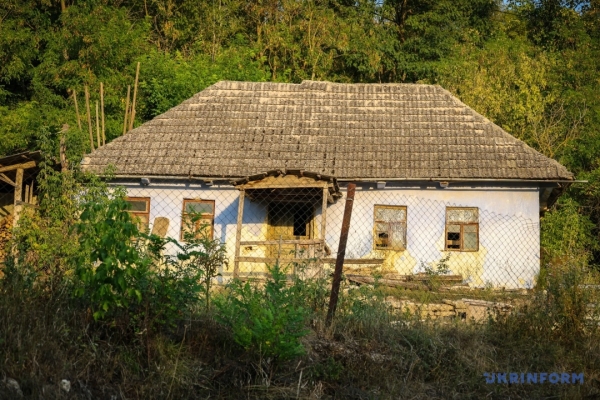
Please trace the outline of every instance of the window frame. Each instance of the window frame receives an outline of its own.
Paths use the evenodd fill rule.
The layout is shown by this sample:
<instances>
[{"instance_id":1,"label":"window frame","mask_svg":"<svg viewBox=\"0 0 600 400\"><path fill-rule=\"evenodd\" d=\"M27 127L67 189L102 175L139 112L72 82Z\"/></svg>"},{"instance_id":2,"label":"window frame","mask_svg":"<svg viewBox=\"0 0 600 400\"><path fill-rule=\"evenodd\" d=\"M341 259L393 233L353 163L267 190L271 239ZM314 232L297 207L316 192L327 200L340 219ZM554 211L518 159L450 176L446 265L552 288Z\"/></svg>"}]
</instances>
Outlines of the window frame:
<instances>
[{"instance_id":1,"label":"window frame","mask_svg":"<svg viewBox=\"0 0 600 400\"><path fill-rule=\"evenodd\" d=\"M407 247L407 229L408 211L408 207L404 205L375 204L373 210L373 250L386 251L405 251ZM400 210L404 210L405 216L405 220L401 221L393 222L396 223L403 223L403 247L378 247L378 235L377 224L392 224L388 221L382 221L377 219L377 212L378 208ZM388 226L388 239L390 243L394 240L389 236L394 231Z\"/></svg>"},{"instance_id":2,"label":"window frame","mask_svg":"<svg viewBox=\"0 0 600 400\"><path fill-rule=\"evenodd\" d=\"M479 235L479 207L446 207L445 221L444 244L444 251L463 252L479 252L479 244L480 240ZM477 222L448 221L448 210L466 210L471 209L477 210ZM465 239L464 230L465 226L474 226L476 235L476 244L477 244L475 249L464 249L464 237ZM458 225L460 228L460 245L459 243L460 248L449 248L448 231L449 225Z\"/></svg>"},{"instance_id":3,"label":"window frame","mask_svg":"<svg viewBox=\"0 0 600 400\"><path fill-rule=\"evenodd\" d=\"M180 231L180 241L185 243L184 235L185 219L188 214L186 211L186 206L190 203L211 204L213 212L212 214L202 213L202 218L196 222L199 223L203 220L209 220L204 216L210 216L210 224L209 222L210 232L209 237L212 241L214 238L214 223L216 212L216 204L215 200L205 199L201 199L183 198Z\"/></svg>"},{"instance_id":4,"label":"window frame","mask_svg":"<svg viewBox=\"0 0 600 400\"><path fill-rule=\"evenodd\" d=\"M145 216L147 222L143 225L145 230L149 230L150 222L150 215L151 197L140 197L128 196L124 198L126 202L139 202L143 201L146 203L146 207L145 211L141 212L142 211L127 210L128 213L139 220L139 216ZM137 226L140 228L140 225Z\"/></svg>"}]
</instances>

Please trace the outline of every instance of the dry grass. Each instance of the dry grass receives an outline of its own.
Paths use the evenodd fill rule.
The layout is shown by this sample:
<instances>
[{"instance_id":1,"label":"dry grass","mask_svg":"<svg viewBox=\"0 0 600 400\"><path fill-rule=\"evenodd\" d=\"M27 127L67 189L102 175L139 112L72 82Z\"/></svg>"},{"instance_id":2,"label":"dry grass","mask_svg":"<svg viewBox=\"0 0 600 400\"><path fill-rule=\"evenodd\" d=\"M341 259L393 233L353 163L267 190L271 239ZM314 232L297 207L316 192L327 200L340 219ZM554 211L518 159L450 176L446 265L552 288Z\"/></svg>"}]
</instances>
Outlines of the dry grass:
<instances>
[{"instance_id":1,"label":"dry grass","mask_svg":"<svg viewBox=\"0 0 600 400\"><path fill-rule=\"evenodd\" d=\"M228 331L213 321L210 315L197 314L193 319L182 320L175 329L150 335L135 335L109 323L97 323L64 293L32 293L12 290L5 287L0 299L0 374L17 380L26 398L39 399L134 399L239 398L372 399L405 398L409 399L550 398L598 398L600 394L600 343L597 332L562 332L546 325L535 311L524 311L495 322L477 326L457 322L443 325L432 322L421 322L389 313L377 297L347 298L341 302L340 314L333 327L325 330L320 313L311 320L311 333L303 340L308 353L299 359L285 363L254 359L235 344ZM485 383L483 372L585 372L584 385L490 385ZM73 387L68 394L57 388L61 379L68 379ZM0 398L10 398L15 395L0 384Z\"/></svg>"}]
</instances>

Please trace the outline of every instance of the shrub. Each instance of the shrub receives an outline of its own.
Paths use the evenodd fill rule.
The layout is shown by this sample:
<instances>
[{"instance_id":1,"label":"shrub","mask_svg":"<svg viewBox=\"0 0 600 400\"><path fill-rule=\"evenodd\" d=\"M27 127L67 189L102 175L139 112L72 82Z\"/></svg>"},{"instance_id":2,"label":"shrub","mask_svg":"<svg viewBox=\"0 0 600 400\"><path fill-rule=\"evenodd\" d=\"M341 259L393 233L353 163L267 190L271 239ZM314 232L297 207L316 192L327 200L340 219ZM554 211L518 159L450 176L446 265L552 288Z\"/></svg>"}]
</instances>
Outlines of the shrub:
<instances>
[{"instance_id":1,"label":"shrub","mask_svg":"<svg viewBox=\"0 0 600 400\"><path fill-rule=\"evenodd\" d=\"M201 225L197 228L193 228L202 220L202 214L194 212L189 214L190 218L186 220L186 229L184 235L184 244L172 238L167 238L167 241L174 244L179 251L175 257L167 257L167 262L171 267L175 266L180 269L188 271L195 270L197 274L196 278L201 282L205 298L206 311L210 311L210 293L213 279L220 275L217 269L227 263L227 258L225 246L217 239L213 240L211 236L206 234L207 230L205 225Z\"/></svg>"},{"instance_id":2,"label":"shrub","mask_svg":"<svg viewBox=\"0 0 600 400\"><path fill-rule=\"evenodd\" d=\"M247 349L263 358L269 357L279 360L288 360L304 354L305 350L299 340L309 332L304 328L309 312L304 308L299 306L294 294L294 288L285 286L287 282L285 271L277 264L269 268L270 276L263 287L255 284L245 283L235 280L229 285L229 292L227 296L222 296L215 303L219 311L217 315L218 320L231 328L235 342Z\"/></svg>"}]
</instances>

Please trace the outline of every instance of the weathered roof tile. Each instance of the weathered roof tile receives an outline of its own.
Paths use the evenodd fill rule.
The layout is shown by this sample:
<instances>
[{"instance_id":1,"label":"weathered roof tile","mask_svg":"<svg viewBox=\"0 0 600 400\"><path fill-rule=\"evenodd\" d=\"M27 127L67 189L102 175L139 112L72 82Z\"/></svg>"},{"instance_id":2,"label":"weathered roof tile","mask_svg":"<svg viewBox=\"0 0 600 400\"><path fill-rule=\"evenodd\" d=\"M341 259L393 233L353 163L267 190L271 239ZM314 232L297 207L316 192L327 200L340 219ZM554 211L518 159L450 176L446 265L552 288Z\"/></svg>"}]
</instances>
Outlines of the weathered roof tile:
<instances>
[{"instance_id":1,"label":"weathered roof tile","mask_svg":"<svg viewBox=\"0 0 600 400\"><path fill-rule=\"evenodd\" d=\"M532 149L468 107L439 86L410 84L341 84L326 82L304 81L299 84L237 82L221 81L89 155L84 165L88 170L99 172L110 164L114 164L118 174L136 175L209 176L241 177L275 169L296 168L344 178L390 178L427 179L431 178L560 180L573 178L572 174L557 162Z\"/></svg>"}]
</instances>

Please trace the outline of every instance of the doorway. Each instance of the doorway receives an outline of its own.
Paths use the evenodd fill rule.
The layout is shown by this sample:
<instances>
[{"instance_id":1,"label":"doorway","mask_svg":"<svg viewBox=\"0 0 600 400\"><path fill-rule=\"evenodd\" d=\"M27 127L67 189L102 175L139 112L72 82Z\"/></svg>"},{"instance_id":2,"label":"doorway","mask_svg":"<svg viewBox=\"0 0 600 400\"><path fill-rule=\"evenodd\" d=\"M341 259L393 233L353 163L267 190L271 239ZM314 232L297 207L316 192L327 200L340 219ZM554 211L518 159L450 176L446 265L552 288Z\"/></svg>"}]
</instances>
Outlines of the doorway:
<instances>
[{"instance_id":1,"label":"doorway","mask_svg":"<svg viewBox=\"0 0 600 400\"><path fill-rule=\"evenodd\" d=\"M309 203L285 202L274 202L269 204L268 209L268 221L267 240L273 241L304 240L314 239L314 205ZM283 244L269 245L268 257L287 258L301 258L301 254L308 249L308 245L300 245L296 244L282 243Z\"/></svg>"}]
</instances>

